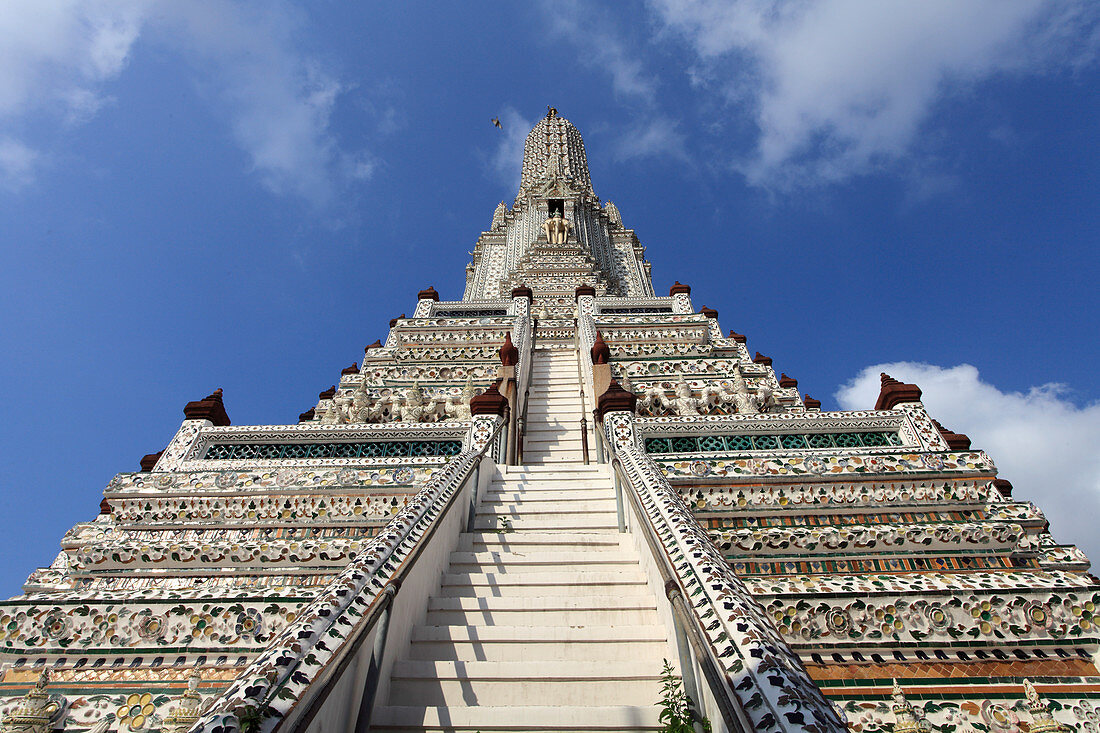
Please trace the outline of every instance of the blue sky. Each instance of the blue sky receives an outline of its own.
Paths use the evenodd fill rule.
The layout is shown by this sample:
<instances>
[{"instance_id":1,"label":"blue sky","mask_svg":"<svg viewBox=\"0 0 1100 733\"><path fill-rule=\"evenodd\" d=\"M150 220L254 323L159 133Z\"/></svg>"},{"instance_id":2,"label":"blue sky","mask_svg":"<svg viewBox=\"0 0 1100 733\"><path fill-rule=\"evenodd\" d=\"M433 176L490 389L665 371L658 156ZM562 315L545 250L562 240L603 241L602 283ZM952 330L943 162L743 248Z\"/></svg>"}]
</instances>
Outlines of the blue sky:
<instances>
[{"instance_id":1,"label":"blue sky","mask_svg":"<svg viewBox=\"0 0 1100 733\"><path fill-rule=\"evenodd\" d=\"M1094 518L1100 506L1100 380L1096 379L1100 161L1100 9L1091 1L927 0L923 2L659 0L611 3L335 3L119 0L56 2L9 0L0 9L0 326L5 346L0 381L7 417L0 431L0 499L9 527L1 539L0 595L14 594L32 568L50 563L67 528L95 516L106 481L166 444L178 426L183 404L222 386L234 423L291 423L400 313L413 311L416 290L433 284L444 298L460 298L468 252L499 201L514 198L523 136L550 103L583 131L596 193L615 202L648 249L658 292L676 279L691 284L696 304L718 308L722 327L739 331L828 409L871 407L880 364L920 383L934 415L990 452L1022 497L1047 508L1056 535L1100 556Z\"/></svg>"}]
</instances>

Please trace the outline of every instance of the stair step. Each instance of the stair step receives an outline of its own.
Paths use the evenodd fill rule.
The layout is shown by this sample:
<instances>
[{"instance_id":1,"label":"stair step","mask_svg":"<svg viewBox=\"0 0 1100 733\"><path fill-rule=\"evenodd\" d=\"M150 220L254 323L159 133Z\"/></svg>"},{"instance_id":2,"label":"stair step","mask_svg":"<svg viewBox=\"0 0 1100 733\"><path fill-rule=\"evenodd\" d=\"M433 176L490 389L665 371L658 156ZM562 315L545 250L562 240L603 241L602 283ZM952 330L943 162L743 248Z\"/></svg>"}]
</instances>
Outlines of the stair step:
<instances>
[{"instance_id":1,"label":"stair step","mask_svg":"<svg viewBox=\"0 0 1100 733\"><path fill-rule=\"evenodd\" d=\"M410 649L410 659L428 661L483 661L498 662L521 661L625 661L668 657L667 634L662 626L551 626L543 627L521 626L421 626L414 629Z\"/></svg>"},{"instance_id":2,"label":"stair step","mask_svg":"<svg viewBox=\"0 0 1100 733\"><path fill-rule=\"evenodd\" d=\"M550 518L530 519L522 518L508 519L513 531L520 532L528 530L574 532L578 530L588 530L599 529L611 531L617 529L617 519L615 515L605 516L601 514L596 516L577 515L566 518ZM494 531L505 527L498 521L499 517L480 516L475 519L475 529L483 531Z\"/></svg>"},{"instance_id":3,"label":"stair step","mask_svg":"<svg viewBox=\"0 0 1100 733\"><path fill-rule=\"evenodd\" d=\"M486 494L515 492L522 493L545 493L556 492L560 493L587 492L598 490L613 490L610 477L589 477L584 475L570 478L546 479L533 477L496 479L487 489Z\"/></svg>"},{"instance_id":4,"label":"stair step","mask_svg":"<svg viewBox=\"0 0 1100 733\"><path fill-rule=\"evenodd\" d=\"M523 506L546 503L567 502L576 503L596 500L615 499L614 489L610 487L592 488L528 490L523 489L497 490L487 490L483 496L482 503L491 505L512 504Z\"/></svg>"},{"instance_id":5,"label":"stair step","mask_svg":"<svg viewBox=\"0 0 1100 733\"><path fill-rule=\"evenodd\" d=\"M485 662L402 660L394 663L389 703L393 705L522 706L533 699L552 704L594 706L611 698L629 705L653 705L659 699L661 660L657 659L622 662Z\"/></svg>"},{"instance_id":6,"label":"stair step","mask_svg":"<svg viewBox=\"0 0 1100 733\"><path fill-rule=\"evenodd\" d=\"M524 443L525 447L535 443L546 443L566 441L580 443L581 437L578 422L578 426L566 427L548 426L540 429L539 425L532 425L524 437Z\"/></svg>"},{"instance_id":7,"label":"stair step","mask_svg":"<svg viewBox=\"0 0 1100 733\"><path fill-rule=\"evenodd\" d=\"M546 625L646 625L659 623L653 596L624 596L616 594L605 596L493 596L473 597L465 596L433 597L429 601L425 624L430 625L472 625L479 626L508 625L538 627Z\"/></svg>"},{"instance_id":8,"label":"stair step","mask_svg":"<svg viewBox=\"0 0 1100 733\"><path fill-rule=\"evenodd\" d=\"M603 568L609 571L619 568L638 568L638 561L633 555L623 552L573 552L533 551L529 550L510 552L470 552L460 551L452 553L450 560L452 573L472 572L475 567L484 570L500 570L506 572L529 572L540 569L555 570L569 568L578 570L588 568Z\"/></svg>"},{"instance_id":9,"label":"stair step","mask_svg":"<svg viewBox=\"0 0 1100 733\"><path fill-rule=\"evenodd\" d=\"M461 534L457 551L531 551L548 550L558 552L575 548L583 548L585 553L613 551L623 547L619 533L598 532L576 533L557 532L551 533L526 532L521 533L474 532Z\"/></svg>"},{"instance_id":10,"label":"stair step","mask_svg":"<svg viewBox=\"0 0 1100 733\"><path fill-rule=\"evenodd\" d=\"M525 428L524 437L529 440L533 434L552 432L558 435L573 435L579 438L581 427L581 413L579 409L570 414L557 414L545 417L534 415L529 416Z\"/></svg>"},{"instance_id":11,"label":"stair step","mask_svg":"<svg viewBox=\"0 0 1100 733\"><path fill-rule=\"evenodd\" d=\"M499 466L498 468L504 475L527 474L538 474L542 475L555 472L576 474L577 473L586 473L603 476L611 476L610 467L605 464L591 464L587 465L569 467L535 466Z\"/></svg>"},{"instance_id":12,"label":"stair step","mask_svg":"<svg viewBox=\"0 0 1100 733\"><path fill-rule=\"evenodd\" d=\"M579 437L548 437L538 436L534 437L528 436L524 443L524 454L530 453L532 449L537 450L546 450L551 447L575 447L579 449L582 442Z\"/></svg>"},{"instance_id":13,"label":"stair step","mask_svg":"<svg viewBox=\"0 0 1100 733\"><path fill-rule=\"evenodd\" d=\"M459 586L530 586L544 588L563 586L571 586L578 588L600 585L616 585L629 586L646 584L646 578L639 565L635 562L631 567L623 568L615 566L602 570L596 568L585 570L561 569L551 572L525 573L504 573L491 569L480 572L443 573L441 583L442 587ZM552 590L544 594L555 594Z\"/></svg>"},{"instance_id":14,"label":"stair step","mask_svg":"<svg viewBox=\"0 0 1100 733\"><path fill-rule=\"evenodd\" d=\"M390 706L377 708L372 716L371 732L381 733L404 731L446 732L465 733L504 731L511 733L546 733L550 731L607 731L618 732L652 730L661 730L663 726L658 720L659 709L652 704L644 706L537 706L507 707L485 706L458 707Z\"/></svg>"},{"instance_id":15,"label":"stair step","mask_svg":"<svg viewBox=\"0 0 1100 733\"><path fill-rule=\"evenodd\" d=\"M531 644L567 643L638 642L667 642L667 633L662 625L570 626L543 625L538 627L498 625L489 626L449 625L445 626L418 626L412 632L412 642L438 642L438 641Z\"/></svg>"},{"instance_id":16,"label":"stair step","mask_svg":"<svg viewBox=\"0 0 1100 733\"><path fill-rule=\"evenodd\" d=\"M559 503L542 502L519 507L504 503L495 503L483 502L476 513L476 517L507 517L515 519L569 518L579 515L603 515L615 512L616 508L614 497L600 500L581 502Z\"/></svg>"},{"instance_id":17,"label":"stair step","mask_svg":"<svg viewBox=\"0 0 1100 733\"><path fill-rule=\"evenodd\" d=\"M534 521L553 520L560 524L566 524L575 520L586 522L592 520L617 521L616 506L613 500L609 500L606 506L591 508L556 508L551 505L530 507L521 510L507 505L483 504L475 516L475 520L484 520L490 522L506 519L514 525L517 521ZM494 531L502 527L494 526Z\"/></svg>"},{"instance_id":18,"label":"stair step","mask_svg":"<svg viewBox=\"0 0 1100 733\"><path fill-rule=\"evenodd\" d=\"M580 445L562 445L560 446L542 446L524 450L524 460L530 464L547 463L554 461L577 463L583 462L583 451Z\"/></svg>"},{"instance_id":19,"label":"stair step","mask_svg":"<svg viewBox=\"0 0 1100 733\"><path fill-rule=\"evenodd\" d=\"M577 597L616 594L645 596L650 592L640 568L636 567L610 572L599 570L571 572L552 571L509 573L494 572L484 573L444 573L440 589L440 597L481 597L485 596L506 597L537 597L560 594L569 594Z\"/></svg>"}]
</instances>

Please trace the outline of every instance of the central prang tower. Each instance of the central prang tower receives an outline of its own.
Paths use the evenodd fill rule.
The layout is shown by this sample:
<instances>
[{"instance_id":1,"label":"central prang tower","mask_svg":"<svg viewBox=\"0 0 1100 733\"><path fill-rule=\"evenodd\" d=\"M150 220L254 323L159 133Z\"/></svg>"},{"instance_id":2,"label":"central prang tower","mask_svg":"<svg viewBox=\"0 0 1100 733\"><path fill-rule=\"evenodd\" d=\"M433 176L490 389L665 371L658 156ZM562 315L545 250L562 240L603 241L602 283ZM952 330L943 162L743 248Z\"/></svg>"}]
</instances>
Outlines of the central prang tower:
<instances>
[{"instance_id":1,"label":"central prang tower","mask_svg":"<svg viewBox=\"0 0 1100 733\"><path fill-rule=\"evenodd\" d=\"M653 295L649 263L644 261L644 252L633 230L624 229L617 207L609 201L603 208L592 187L583 140L576 127L551 108L526 138L520 186L511 211L502 201L497 207L489 231L482 234L475 247L472 262L468 267L464 300L507 299L514 288L525 285L533 290L535 314L545 308L551 316L573 317L574 291L579 284L591 285L599 296L649 297ZM557 226L546 226L558 217L563 223Z\"/></svg>"}]
</instances>

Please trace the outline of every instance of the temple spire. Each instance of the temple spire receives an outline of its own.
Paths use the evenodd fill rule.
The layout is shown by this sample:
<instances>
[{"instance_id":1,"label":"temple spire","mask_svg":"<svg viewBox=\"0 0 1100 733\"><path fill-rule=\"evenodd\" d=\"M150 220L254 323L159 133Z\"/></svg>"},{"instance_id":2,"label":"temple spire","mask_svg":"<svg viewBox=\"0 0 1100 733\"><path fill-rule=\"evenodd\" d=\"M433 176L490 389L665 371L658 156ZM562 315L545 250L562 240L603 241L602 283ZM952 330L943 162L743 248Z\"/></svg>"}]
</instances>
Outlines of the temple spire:
<instances>
[{"instance_id":1,"label":"temple spire","mask_svg":"<svg viewBox=\"0 0 1100 733\"><path fill-rule=\"evenodd\" d=\"M558 116L556 108L548 107L548 114L537 122L526 138L520 187L517 197L517 202L530 195L535 198L567 194L585 194L594 196L588 168L584 143L579 130L565 118Z\"/></svg>"}]
</instances>

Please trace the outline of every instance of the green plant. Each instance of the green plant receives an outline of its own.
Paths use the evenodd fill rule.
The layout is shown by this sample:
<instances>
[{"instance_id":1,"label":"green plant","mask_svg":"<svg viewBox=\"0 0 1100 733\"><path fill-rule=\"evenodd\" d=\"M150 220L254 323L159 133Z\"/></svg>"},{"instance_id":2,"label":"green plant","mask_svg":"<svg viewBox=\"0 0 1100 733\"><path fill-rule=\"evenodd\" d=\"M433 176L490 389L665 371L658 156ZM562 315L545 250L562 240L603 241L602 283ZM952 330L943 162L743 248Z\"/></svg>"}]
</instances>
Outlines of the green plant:
<instances>
[{"instance_id":1,"label":"green plant","mask_svg":"<svg viewBox=\"0 0 1100 733\"><path fill-rule=\"evenodd\" d=\"M514 531L510 519L507 517L498 517L497 522L501 525L497 527L496 532L500 534Z\"/></svg>"},{"instance_id":2,"label":"green plant","mask_svg":"<svg viewBox=\"0 0 1100 733\"><path fill-rule=\"evenodd\" d=\"M709 733L712 729L708 719L699 715L694 702L683 690L681 678L675 674L675 670L669 660L663 659L662 684L659 719L664 726L661 730L665 733L695 733L700 730L705 733Z\"/></svg>"},{"instance_id":3,"label":"green plant","mask_svg":"<svg viewBox=\"0 0 1100 733\"><path fill-rule=\"evenodd\" d=\"M248 705L237 711L237 717L242 733L257 733L259 730L264 719L268 706L257 707L259 706Z\"/></svg>"}]
</instances>

